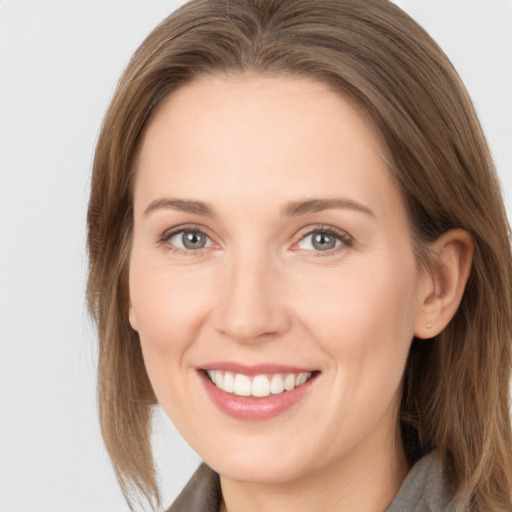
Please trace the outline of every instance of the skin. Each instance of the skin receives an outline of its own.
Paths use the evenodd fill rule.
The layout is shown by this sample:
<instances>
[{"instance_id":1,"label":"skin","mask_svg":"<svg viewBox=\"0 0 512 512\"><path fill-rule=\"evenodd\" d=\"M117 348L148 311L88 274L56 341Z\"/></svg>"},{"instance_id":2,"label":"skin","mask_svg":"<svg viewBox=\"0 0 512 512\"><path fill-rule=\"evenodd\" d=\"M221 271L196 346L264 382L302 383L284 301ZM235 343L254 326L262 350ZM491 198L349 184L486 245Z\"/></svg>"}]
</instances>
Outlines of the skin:
<instances>
[{"instance_id":1,"label":"skin","mask_svg":"<svg viewBox=\"0 0 512 512\"><path fill-rule=\"evenodd\" d=\"M471 241L465 232L451 231L433 247L440 261L429 274L420 270L414 256L405 207L386 164L385 151L377 134L352 104L323 84L306 78L243 76L210 76L187 85L167 98L148 125L141 148L134 190L134 229L129 278L131 326L139 333L146 369L160 404L186 440L221 477L224 510L290 510L383 511L392 500L409 469L397 435L402 373L413 336L428 338L440 331L454 314L463 291L471 258ZM247 364L270 363L310 368L319 372L302 400L278 416L262 421L246 421L227 416L212 403L202 384L197 369L219 359ZM320 198L345 200L344 208L332 208L290 216L281 212L288 203ZM166 237L170 229L182 226L201 230L209 239L204 249L180 249L181 235ZM335 248L325 252L312 246L310 233L328 228L341 233ZM213 216L165 205L167 199L202 201L210 206Z\"/></svg>"}]
</instances>

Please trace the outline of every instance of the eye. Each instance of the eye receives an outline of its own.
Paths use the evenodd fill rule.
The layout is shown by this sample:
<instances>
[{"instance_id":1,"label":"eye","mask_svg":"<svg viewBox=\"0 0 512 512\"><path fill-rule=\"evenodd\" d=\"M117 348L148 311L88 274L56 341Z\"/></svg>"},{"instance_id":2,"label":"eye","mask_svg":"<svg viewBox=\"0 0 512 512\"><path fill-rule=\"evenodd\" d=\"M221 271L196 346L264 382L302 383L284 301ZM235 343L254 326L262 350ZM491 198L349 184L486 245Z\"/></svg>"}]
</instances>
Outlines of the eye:
<instances>
[{"instance_id":1,"label":"eye","mask_svg":"<svg viewBox=\"0 0 512 512\"><path fill-rule=\"evenodd\" d=\"M180 231L176 231L165 236L164 239L174 247L177 249L194 251L212 246L212 242L207 235L200 231L195 229L181 229Z\"/></svg>"},{"instance_id":2,"label":"eye","mask_svg":"<svg viewBox=\"0 0 512 512\"><path fill-rule=\"evenodd\" d=\"M327 252L335 250L344 246L350 246L352 243L352 239L345 233L329 228L318 228L313 231L311 231L301 238L297 245L298 248L302 250L311 250L317 252Z\"/></svg>"}]
</instances>

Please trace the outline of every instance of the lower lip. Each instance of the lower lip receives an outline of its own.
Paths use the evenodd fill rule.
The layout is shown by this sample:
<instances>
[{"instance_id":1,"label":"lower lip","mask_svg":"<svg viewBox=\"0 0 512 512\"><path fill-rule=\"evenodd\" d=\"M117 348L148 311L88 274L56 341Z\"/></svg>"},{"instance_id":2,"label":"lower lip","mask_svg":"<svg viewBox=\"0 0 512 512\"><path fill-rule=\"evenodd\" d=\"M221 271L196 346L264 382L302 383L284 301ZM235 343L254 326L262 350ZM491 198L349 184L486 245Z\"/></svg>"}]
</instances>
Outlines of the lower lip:
<instances>
[{"instance_id":1,"label":"lower lip","mask_svg":"<svg viewBox=\"0 0 512 512\"><path fill-rule=\"evenodd\" d=\"M199 374L207 393L214 404L224 413L236 419L248 421L260 421L270 419L283 413L299 402L306 394L310 388L316 376L315 374L304 384L290 391L285 391L279 394L259 398L238 396L224 391L215 386L201 370Z\"/></svg>"}]
</instances>

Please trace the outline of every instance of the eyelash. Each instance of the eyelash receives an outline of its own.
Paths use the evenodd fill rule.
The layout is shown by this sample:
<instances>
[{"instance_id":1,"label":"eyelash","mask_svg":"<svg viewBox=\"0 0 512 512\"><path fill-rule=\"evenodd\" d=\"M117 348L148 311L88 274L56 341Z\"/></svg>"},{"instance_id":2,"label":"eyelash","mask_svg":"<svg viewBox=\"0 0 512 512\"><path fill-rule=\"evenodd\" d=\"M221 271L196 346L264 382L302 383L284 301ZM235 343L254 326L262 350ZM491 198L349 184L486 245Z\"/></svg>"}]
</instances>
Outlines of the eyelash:
<instances>
[{"instance_id":1,"label":"eyelash","mask_svg":"<svg viewBox=\"0 0 512 512\"><path fill-rule=\"evenodd\" d=\"M310 228L301 235L299 239L294 245L301 242L307 237L317 233L333 236L342 243L339 246L329 250L323 251L313 251L312 257L321 257L332 256L354 245L354 239L347 233L330 226L318 225ZM200 226L190 225L184 225L164 232L158 240L159 245L167 244L167 249L176 254L192 257L196 256L200 256L204 253L204 249L190 250L184 249L170 245L169 240L175 235L186 232L193 232L202 234L209 238Z\"/></svg>"}]
</instances>

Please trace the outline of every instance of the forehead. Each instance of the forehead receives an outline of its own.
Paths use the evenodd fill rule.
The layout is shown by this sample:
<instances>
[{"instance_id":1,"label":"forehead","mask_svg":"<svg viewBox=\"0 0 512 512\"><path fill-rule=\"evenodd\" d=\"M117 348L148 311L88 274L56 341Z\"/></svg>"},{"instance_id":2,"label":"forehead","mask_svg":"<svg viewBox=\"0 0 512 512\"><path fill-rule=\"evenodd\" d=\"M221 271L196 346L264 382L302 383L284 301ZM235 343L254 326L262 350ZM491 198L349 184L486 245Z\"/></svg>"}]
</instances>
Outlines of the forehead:
<instances>
[{"instance_id":1,"label":"forehead","mask_svg":"<svg viewBox=\"0 0 512 512\"><path fill-rule=\"evenodd\" d=\"M264 204L271 198L284 201L293 196L328 195L332 192L348 194L372 202L397 196L397 189L387 168L386 151L375 129L353 104L321 82L305 77L241 75L237 76L208 76L195 81L174 92L162 103L146 129L139 156L135 188L135 204L154 200L156 194L178 196L212 195L220 200L234 200L235 190L242 203L253 200Z\"/></svg>"}]
</instances>

